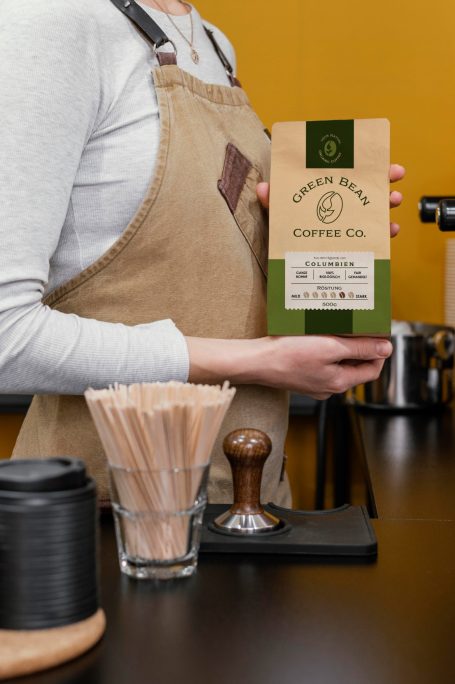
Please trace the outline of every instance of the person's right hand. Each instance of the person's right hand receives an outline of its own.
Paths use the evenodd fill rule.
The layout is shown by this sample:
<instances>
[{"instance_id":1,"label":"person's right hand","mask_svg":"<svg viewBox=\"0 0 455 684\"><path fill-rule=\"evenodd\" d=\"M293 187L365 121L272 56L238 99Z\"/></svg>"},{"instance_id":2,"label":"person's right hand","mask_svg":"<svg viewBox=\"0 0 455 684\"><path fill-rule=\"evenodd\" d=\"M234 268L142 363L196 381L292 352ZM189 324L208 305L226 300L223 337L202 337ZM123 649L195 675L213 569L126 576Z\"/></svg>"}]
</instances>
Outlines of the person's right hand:
<instances>
[{"instance_id":1,"label":"person's right hand","mask_svg":"<svg viewBox=\"0 0 455 684\"><path fill-rule=\"evenodd\" d=\"M335 393L341 393L356 385L377 379L382 369L385 359L393 352L391 343L383 338L318 336L271 337L249 340L227 340L187 338L190 360L189 381L194 382L219 382L226 379L235 384L257 384L290 390L318 399L325 399Z\"/></svg>"},{"instance_id":2,"label":"person's right hand","mask_svg":"<svg viewBox=\"0 0 455 684\"><path fill-rule=\"evenodd\" d=\"M325 399L333 394L345 392L350 388L379 378L385 359L392 353L392 344L387 340L378 338L317 336L308 335L304 337L286 337L270 338L270 348L269 363L264 368L260 383L275 387L282 387L318 399Z\"/></svg>"}]
</instances>

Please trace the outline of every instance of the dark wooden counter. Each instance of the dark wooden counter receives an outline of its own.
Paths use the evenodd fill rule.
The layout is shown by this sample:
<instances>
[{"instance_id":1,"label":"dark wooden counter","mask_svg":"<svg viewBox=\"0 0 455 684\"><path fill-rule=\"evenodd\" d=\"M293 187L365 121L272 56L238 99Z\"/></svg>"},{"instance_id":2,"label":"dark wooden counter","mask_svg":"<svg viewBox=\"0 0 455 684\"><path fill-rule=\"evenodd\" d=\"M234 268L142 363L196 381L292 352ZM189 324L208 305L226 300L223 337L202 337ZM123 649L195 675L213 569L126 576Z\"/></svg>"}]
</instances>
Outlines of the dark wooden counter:
<instances>
[{"instance_id":1,"label":"dark wooden counter","mask_svg":"<svg viewBox=\"0 0 455 684\"><path fill-rule=\"evenodd\" d=\"M455 677L453 654L455 603L455 523L450 522L374 520L380 551L377 562L370 565L334 565L304 562L295 558L203 556L196 577L159 586L120 577L112 528L106 522L102 527L102 570L103 604L107 613L108 631L102 643L84 657L51 672L18 680L25 684L300 684L453 684Z\"/></svg>"},{"instance_id":2,"label":"dark wooden counter","mask_svg":"<svg viewBox=\"0 0 455 684\"><path fill-rule=\"evenodd\" d=\"M355 411L360 440L360 447L368 469L373 497L379 518L400 519L455 520L455 411L449 407L438 413L418 413L403 415L396 415L379 412Z\"/></svg>"},{"instance_id":3,"label":"dark wooden counter","mask_svg":"<svg viewBox=\"0 0 455 684\"><path fill-rule=\"evenodd\" d=\"M455 634L455 418L451 410L438 415L393 416L382 414L352 414L356 443L368 469L379 518L373 521L379 544L378 561L370 564L312 562L295 557L201 555L199 570L194 578L159 585L131 580L119 574L112 524L105 520L101 526L102 604L109 620L105 639L87 655L56 670L15 681L19 684L385 684L453 684L455 680L454 640Z\"/></svg>"}]
</instances>

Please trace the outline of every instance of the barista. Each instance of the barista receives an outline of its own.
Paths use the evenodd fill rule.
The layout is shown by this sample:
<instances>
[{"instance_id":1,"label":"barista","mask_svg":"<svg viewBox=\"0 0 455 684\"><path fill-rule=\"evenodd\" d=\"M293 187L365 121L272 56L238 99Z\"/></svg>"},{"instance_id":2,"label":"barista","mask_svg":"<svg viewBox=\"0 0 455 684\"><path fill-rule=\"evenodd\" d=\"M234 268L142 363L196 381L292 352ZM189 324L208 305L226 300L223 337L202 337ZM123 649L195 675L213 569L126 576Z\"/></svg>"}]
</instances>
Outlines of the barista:
<instances>
[{"instance_id":1,"label":"barista","mask_svg":"<svg viewBox=\"0 0 455 684\"><path fill-rule=\"evenodd\" d=\"M0 382L4 392L36 393L14 449L14 457L44 457L63 454L84 457L98 485L101 502L109 500L103 451L81 394L89 386L173 379L215 383L228 378L239 389L221 432L248 425L269 433L274 446L264 473L263 498L289 505L289 486L281 471L288 412L288 389L320 399L377 377L392 348L387 340L306 336L273 338L266 335L266 277L251 245L266 240L268 193L270 142L234 75L234 51L223 34L202 19L194 7L178 0L149 0L139 3L110 0L3 0L0 9L0 97L3 125L0 132L2 154L0 220L1 239ZM230 472L218 441L214 452L209 495L213 502L231 500ZM403 167L391 167L391 181L404 177ZM163 35L167 42L153 51L151 40ZM401 193L391 193L391 206L400 204ZM136 19L148 30L137 30Z\"/></svg>"}]
</instances>

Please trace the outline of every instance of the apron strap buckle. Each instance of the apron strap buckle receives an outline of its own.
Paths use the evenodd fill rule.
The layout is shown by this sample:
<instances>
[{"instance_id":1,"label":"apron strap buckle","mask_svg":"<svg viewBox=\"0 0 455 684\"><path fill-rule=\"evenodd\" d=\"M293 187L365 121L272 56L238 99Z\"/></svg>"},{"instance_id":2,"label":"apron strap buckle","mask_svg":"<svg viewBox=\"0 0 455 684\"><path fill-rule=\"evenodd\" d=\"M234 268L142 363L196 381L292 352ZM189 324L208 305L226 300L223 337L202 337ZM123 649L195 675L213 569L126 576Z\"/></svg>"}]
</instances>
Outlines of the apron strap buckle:
<instances>
[{"instance_id":1,"label":"apron strap buckle","mask_svg":"<svg viewBox=\"0 0 455 684\"><path fill-rule=\"evenodd\" d=\"M159 51L158 46L153 44L152 48L157 58L158 62L160 66L173 65L177 65L177 48L172 40L168 39L167 42L171 44L173 48L173 51Z\"/></svg>"}]
</instances>

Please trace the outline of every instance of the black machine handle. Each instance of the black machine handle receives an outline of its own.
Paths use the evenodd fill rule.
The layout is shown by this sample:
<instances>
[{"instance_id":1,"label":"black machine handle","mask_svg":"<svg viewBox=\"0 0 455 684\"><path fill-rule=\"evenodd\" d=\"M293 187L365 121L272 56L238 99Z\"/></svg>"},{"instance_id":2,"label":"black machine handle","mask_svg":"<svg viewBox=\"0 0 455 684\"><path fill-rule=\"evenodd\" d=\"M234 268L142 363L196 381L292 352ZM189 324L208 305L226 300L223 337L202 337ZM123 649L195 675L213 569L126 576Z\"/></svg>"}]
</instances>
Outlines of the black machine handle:
<instances>
[{"instance_id":1,"label":"black machine handle","mask_svg":"<svg viewBox=\"0 0 455 684\"><path fill-rule=\"evenodd\" d=\"M445 198L440 201L436 210L436 222L440 230L446 232L455 231L455 198Z\"/></svg>"},{"instance_id":2,"label":"black machine handle","mask_svg":"<svg viewBox=\"0 0 455 684\"><path fill-rule=\"evenodd\" d=\"M418 207L420 220L424 223L437 223L441 231L450 231L455 229L455 225L451 216L450 207L455 206L455 196L445 195L439 196L424 196L420 199ZM449 208L445 205L441 211L440 206L440 202L449 203Z\"/></svg>"}]
</instances>

